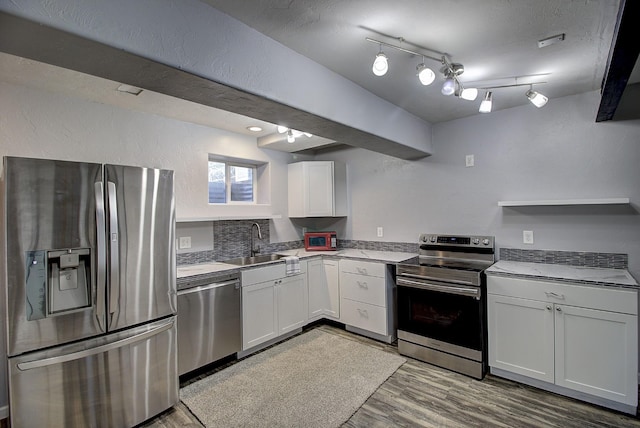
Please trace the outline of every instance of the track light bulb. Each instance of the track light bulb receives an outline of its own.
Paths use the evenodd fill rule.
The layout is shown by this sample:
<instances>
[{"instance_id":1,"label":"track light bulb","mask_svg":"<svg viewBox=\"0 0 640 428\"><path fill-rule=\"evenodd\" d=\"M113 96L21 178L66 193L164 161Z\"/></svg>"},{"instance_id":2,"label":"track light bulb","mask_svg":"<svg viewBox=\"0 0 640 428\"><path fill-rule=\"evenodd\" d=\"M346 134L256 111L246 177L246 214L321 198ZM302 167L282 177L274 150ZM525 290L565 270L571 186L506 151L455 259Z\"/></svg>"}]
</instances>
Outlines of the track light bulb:
<instances>
[{"instance_id":1,"label":"track light bulb","mask_svg":"<svg viewBox=\"0 0 640 428\"><path fill-rule=\"evenodd\" d=\"M281 133L286 133L288 130L288 128L284 126L278 125L277 126L277 132L283 134Z\"/></svg>"},{"instance_id":2,"label":"track light bulb","mask_svg":"<svg viewBox=\"0 0 640 428\"><path fill-rule=\"evenodd\" d=\"M492 93L491 91L487 91L483 100L480 105L479 110L480 113L490 113L492 109Z\"/></svg>"},{"instance_id":3,"label":"track light bulb","mask_svg":"<svg viewBox=\"0 0 640 428\"><path fill-rule=\"evenodd\" d=\"M449 96L455 93L455 81L453 77L447 77L442 87L441 93L444 95Z\"/></svg>"},{"instance_id":4,"label":"track light bulb","mask_svg":"<svg viewBox=\"0 0 640 428\"><path fill-rule=\"evenodd\" d=\"M289 143L293 143L295 142L295 138L291 130L288 130L287 133L287 142Z\"/></svg>"},{"instance_id":5,"label":"track light bulb","mask_svg":"<svg viewBox=\"0 0 640 428\"><path fill-rule=\"evenodd\" d=\"M388 70L388 61L386 55L382 52L377 54L373 64L372 71L377 76L382 76L386 74Z\"/></svg>"},{"instance_id":6,"label":"track light bulb","mask_svg":"<svg viewBox=\"0 0 640 428\"><path fill-rule=\"evenodd\" d=\"M474 88L464 88L460 94L460 98L471 101L474 101L477 97L478 93L478 89Z\"/></svg>"},{"instance_id":7,"label":"track light bulb","mask_svg":"<svg viewBox=\"0 0 640 428\"><path fill-rule=\"evenodd\" d=\"M422 85L430 85L435 79L435 73L430 68L426 67L424 63L422 63L417 66L417 75Z\"/></svg>"},{"instance_id":8,"label":"track light bulb","mask_svg":"<svg viewBox=\"0 0 640 428\"><path fill-rule=\"evenodd\" d=\"M531 102L533 104L539 108L544 106L548 101L548 98L542 94L539 93L531 89L526 92L527 99L528 98Z\"/></svg>"}]
</instances>

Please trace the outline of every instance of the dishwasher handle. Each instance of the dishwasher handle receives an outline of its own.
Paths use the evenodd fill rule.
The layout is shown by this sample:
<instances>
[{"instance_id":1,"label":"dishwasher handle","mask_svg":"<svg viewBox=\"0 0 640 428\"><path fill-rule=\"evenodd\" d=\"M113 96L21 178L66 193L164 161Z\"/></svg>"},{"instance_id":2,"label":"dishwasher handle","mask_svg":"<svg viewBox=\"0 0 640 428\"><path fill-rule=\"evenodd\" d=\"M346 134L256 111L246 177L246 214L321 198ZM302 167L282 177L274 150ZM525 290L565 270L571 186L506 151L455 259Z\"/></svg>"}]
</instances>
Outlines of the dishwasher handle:
<instances>
[{"instance_id":1,"label":"dishwasher handle","mask_svg":"<svg viewBox=\"0 0 640 428\"><path fill-rule=\"evenodd\" d=\"M239 289L240 285L240 281L237 279L223 282L213 283L207 285L203 285L185 289L177 291L178 296L194 293L210 290L218 288L231 286L234 285L236 286L233 288Z\"/></svg>"}]
</instances>

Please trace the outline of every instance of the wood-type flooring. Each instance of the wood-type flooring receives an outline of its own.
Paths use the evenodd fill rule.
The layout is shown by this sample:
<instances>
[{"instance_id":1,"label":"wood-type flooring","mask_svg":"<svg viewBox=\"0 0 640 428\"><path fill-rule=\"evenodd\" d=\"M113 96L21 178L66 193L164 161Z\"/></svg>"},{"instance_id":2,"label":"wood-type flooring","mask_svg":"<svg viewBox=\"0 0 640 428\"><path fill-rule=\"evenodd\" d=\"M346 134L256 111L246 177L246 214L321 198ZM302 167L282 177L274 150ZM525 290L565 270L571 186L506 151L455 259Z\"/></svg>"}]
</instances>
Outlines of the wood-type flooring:
<instances>
[{"instance_id":1,"label":"wood-type flooring","mask_svg":"<svg viewBox=\"0 0 640 428\"><path fill-rule=\"evenodd\" d=\"M364 427L558 427L566 428L615 427L640 427L639 418L547 392L494 376L488 375L481 381L408 358L406 362L343 424L343 428ZM203 427L185 405L181 404L142 425L146 428ZM397 354L396 347L353 334L335 326L321 324L312 327ZM182 386L204 377L233 363L231 362L183 382ZM300 421L300 426L304 428L304 421Z\"/></svg>"}]
</instances>

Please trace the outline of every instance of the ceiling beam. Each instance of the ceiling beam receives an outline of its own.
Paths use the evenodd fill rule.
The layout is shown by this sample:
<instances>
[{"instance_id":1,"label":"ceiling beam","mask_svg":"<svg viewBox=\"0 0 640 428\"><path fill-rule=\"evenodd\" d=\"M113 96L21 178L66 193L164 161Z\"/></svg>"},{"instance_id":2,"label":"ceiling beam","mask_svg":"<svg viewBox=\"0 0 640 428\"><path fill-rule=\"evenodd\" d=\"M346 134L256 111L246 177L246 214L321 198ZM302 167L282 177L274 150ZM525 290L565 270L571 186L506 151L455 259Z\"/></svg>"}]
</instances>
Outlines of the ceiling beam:
<instances>
[{"instance_id":1,"label":"ceiling beam","mask_svg":"<svg viewBox=\"0 0 640 428\"><path fill-rule=\"evenodd\" d=\"M637 31L638 21L640 17L640 0L621 0L620 8L612 45L609 56L601 93L601 100L595 122L609 121L613 118L621 99L632 71L638 59L640 52L640 39Z\"/></svg>"},{"instance_id":2,"label":"ceiling beam","mask_svg":"<svg viewBox=\"0 0 640 428\"><path fill-rule=\"evenodd\" d=\"M406 160L421 159L431 154L350 126L292 107L288 105L181 70L108 45L6 13L0 11L0 51L14 55L130 85L276 124L281 124L296 129L303 129L307 132L350 146L362 148Z\"/></svg>"}]
</instances>

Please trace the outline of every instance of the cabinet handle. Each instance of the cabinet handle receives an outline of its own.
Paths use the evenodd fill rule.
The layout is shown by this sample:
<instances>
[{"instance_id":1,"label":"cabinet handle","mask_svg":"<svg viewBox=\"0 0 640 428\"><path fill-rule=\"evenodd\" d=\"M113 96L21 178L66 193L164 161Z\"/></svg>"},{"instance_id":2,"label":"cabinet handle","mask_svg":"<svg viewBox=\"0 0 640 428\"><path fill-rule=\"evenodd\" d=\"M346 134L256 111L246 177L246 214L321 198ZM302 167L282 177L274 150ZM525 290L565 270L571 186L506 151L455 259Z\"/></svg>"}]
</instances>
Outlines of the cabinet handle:
<instances>
[{"instance_id":1,"label":"cabinet handle","mask_svg":"<svg viewBox=\"0 0 640 428\"><path fill-rule=\"evenodd\" d=\"M366 309L365 310L361 309L358 308L357 310L361 316L363 316L368 318L368 313Z\"/></svg>"},{"instance_id":2,"label":"cabinet handle","mask_svg":"<svg viewBox=\"0 0 640 428\"><path fill-rule=\"evenodd\" d=\"M556 298L557 299L564 300L565 298L566 297L562 294L560 294L553 292L545 292L545 295L548 297Z\"/></svg>"},{"instance_id":3,"label":"cabinet handle","mask_svg":"<svg viewBox=\"0 0 640 428\"><path fill-rule=\"evenodd\" d=\"M364 282L357 281L357 283L361 288L368 289L368 286L366 281Z\"/></svg>"},{"instance_id":4,"label":"cabinet handle","mask_svg":"<svg viewBox=\"0 0 640 428\"><path fill-rule=\"evenodd\" d=\"M552 309L551 305L547 305L546 308L547 310L551 310Z\"/></svg>"},{"instance_id":5,"label":"cabinet handle","mask_svg":"<svg viewBox=\"0 0 640 428\"><path fill-rule=\"evenodd\" d=\"M562 311L561 307L557 306L556 309L557 312L562 312Z\"/></svg>"},{"instance_id":6,"label":"cabinet handle","mask_svg":"<svg viewBox=\"0 0 640 428\"><path fill-rule=\"evenodd\" d=\"M367 273L367 272L366 268L360 268L358 267L357 269L358 273L366 275Z\"/></svg>"}]
</instances>

